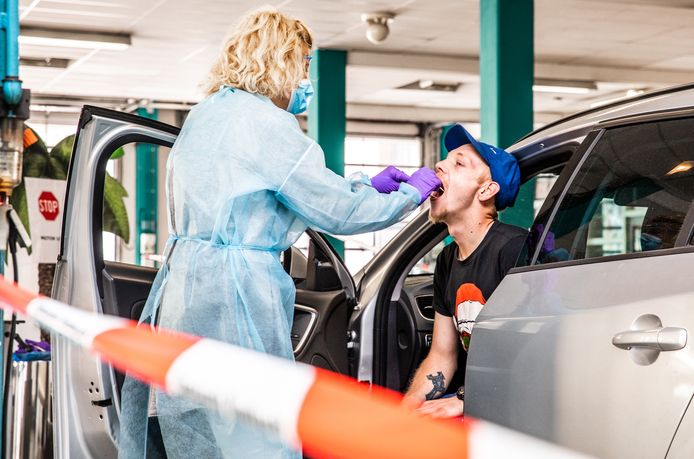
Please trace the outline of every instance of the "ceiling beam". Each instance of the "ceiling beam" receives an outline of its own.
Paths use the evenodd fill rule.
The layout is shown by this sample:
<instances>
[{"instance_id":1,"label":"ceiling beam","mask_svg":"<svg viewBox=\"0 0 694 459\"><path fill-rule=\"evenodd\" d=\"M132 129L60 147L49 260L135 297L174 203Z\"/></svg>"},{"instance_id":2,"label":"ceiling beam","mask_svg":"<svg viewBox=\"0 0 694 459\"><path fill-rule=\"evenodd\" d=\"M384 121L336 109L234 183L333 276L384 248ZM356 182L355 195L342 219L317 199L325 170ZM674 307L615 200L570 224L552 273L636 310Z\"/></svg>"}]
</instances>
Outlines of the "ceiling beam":
<instances>
[{"instance_id":1,"label":"ceiling beam","mask_svg":"<svg viewBox=\"0 0 694 459\"><path fill-rule=\"evenodd\" d=\"M640 68L634 68L586 65L578 65L535 62L535 78L568 79L574 80L581 79L603 82L628 83L641 83L673 85L692 82L692 76L691 72L671 70L652 70ZM470 75L479 76L479 59L475 57L466 57L444 56L398 53L381 53L362 51L351 51L348 55L348 67L364 67L410 69L420 69L424 71L437 71L454 72Z\"/></svg>"},{"instance_id":2,"label":"ceiling beam","mask_svg":"<svg viewBox=\"0 0 694 459\"><path fill-rule=\"evenodd\" d=\"M443 123L448 122L479 122L479 110L473 109L459 109L390 105L383 105L356 103L347 103L347 118L353 120L378 120ZM564 113L534 112L534 122L544 124L555 121L563 117Z\"/></svg>"}]
</instances>

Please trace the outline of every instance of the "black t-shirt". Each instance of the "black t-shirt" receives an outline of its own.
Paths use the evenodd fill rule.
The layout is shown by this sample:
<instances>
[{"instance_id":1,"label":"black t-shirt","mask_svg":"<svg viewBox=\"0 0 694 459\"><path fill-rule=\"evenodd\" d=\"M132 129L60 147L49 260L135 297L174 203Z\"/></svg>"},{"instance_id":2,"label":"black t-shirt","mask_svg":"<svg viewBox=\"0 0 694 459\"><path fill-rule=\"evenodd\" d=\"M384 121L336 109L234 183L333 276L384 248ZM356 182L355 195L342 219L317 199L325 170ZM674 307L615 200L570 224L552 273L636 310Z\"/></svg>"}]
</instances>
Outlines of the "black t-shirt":
<instances>
[{"instance_id":1,"label":"black t-shirt","mask_svg":"<svg viewBox=\"0 0 694 459\"><path fill-rule=\"evenodd\" d=\"M459 333L463 349L467 351L471 332L478 314L483 306L506 274L515 264L527 237L527 231L521 228L495 221L478 247L463 261L458 260L458 246L454 243L448 244L438 256L434 276L434 286L433 307L437 313L450 317ZM459 352L457 374L448 389L456 390L462 384L467 352Z\"/></svg>"}]
</instances>

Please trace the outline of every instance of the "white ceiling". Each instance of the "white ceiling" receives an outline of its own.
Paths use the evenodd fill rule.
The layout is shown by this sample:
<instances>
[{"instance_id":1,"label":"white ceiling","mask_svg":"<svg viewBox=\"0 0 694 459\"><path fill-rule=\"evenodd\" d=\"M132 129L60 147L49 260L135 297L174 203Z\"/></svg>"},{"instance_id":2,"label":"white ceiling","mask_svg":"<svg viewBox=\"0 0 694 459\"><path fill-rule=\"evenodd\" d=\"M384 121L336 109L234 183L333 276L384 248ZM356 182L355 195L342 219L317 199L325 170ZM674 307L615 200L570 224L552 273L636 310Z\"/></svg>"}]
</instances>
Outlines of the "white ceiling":
<instances>
[{"instance_id":1,"label":"white ceiling","mask_svg":"<svg viewBox=\"0 0 694 459\"><path fill-rule=\"evenodd\" d=\"M347 87L348 113L381 113L380 117L407 117L407 108L417 107L419 116L433 119L449 116L474 118L479 107L478 55L479 51L479 0L288 0L273 3L283 11L303 19L314 30L318 46L350 50ZM267 2L227 0L20 0L21 25L126 33L132 34L132 46L124 51L89 50L32 46L21 46L21 57L66 58L73 62L66 70L21 66L20 76L35 95L109 97L194 102L201 98L200 86L228 29L242 13ZM597 80L598 89L586 95L535 94L535 108L538 120L547 120L585 108L598 101L624 96L627 89L651 89L691 81L694 61L694 1L660 0L535 0L535 35L536 77ZM379 46L367 42L360 13L384 10L396 13L389 38ZM395 89L419 79L463 83L456 94Z\"/></svg>"}]
</instances>

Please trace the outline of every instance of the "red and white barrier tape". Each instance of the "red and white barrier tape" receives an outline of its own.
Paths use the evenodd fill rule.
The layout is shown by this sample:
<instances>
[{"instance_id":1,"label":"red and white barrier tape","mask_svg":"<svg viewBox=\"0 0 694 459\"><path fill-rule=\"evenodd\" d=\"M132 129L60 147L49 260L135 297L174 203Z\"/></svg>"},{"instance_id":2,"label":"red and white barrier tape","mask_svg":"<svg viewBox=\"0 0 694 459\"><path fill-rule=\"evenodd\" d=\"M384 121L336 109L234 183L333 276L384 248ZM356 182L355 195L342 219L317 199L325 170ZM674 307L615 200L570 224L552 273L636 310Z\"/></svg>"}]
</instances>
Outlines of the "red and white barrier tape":
<instances>
[{"instance_id":1,"label":"red and white barrier tape","mask_svg":"<svg viewBox=\"0 0 694 459\"><path fill-rule=\"evenodd\" d=\"M44 327L94 352L104 361L144 381L158 386L171 394L187 397L224 414L240 415L275 432L288 444L305 450L312 457L367 458L458 458L476 458L528 457L576 458L584 456L486 422L468 419L464 422L438 421L418 415L400 405L400 394L381 388L368 388L348 378L323 370L212 340L162 330L154 331L128 320L86 312L44 297L38 297L0 278L0 307L27 315Z\"/></svg>"}]
</instances>

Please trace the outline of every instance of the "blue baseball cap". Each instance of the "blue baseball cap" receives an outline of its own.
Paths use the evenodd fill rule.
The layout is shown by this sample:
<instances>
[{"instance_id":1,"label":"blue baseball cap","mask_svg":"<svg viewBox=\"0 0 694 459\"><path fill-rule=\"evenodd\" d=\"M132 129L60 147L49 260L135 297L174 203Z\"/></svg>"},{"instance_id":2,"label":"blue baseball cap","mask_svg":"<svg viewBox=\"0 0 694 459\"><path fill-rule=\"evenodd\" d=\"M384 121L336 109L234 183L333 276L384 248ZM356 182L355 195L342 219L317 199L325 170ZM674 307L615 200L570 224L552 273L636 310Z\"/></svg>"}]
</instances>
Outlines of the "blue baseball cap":
<instances>
[{"instance_id":1,"label":"blue baseball cap","mask_svg":"<svg viewBox=\"0 0 694 459\"><path fill-rule=\"evenodd\" d=\"M501 210L514 205L520 186L520 170L517 161L514 156L504 150L482 142L478 142L461 124L456 124L449 128L445 135L444 139L445 147L449 152L467 144L471 144L473 146L490 168L492 180L499 184L500 189L495 198L495 202L497 210Z\"/></svg>"}]
</instances>

